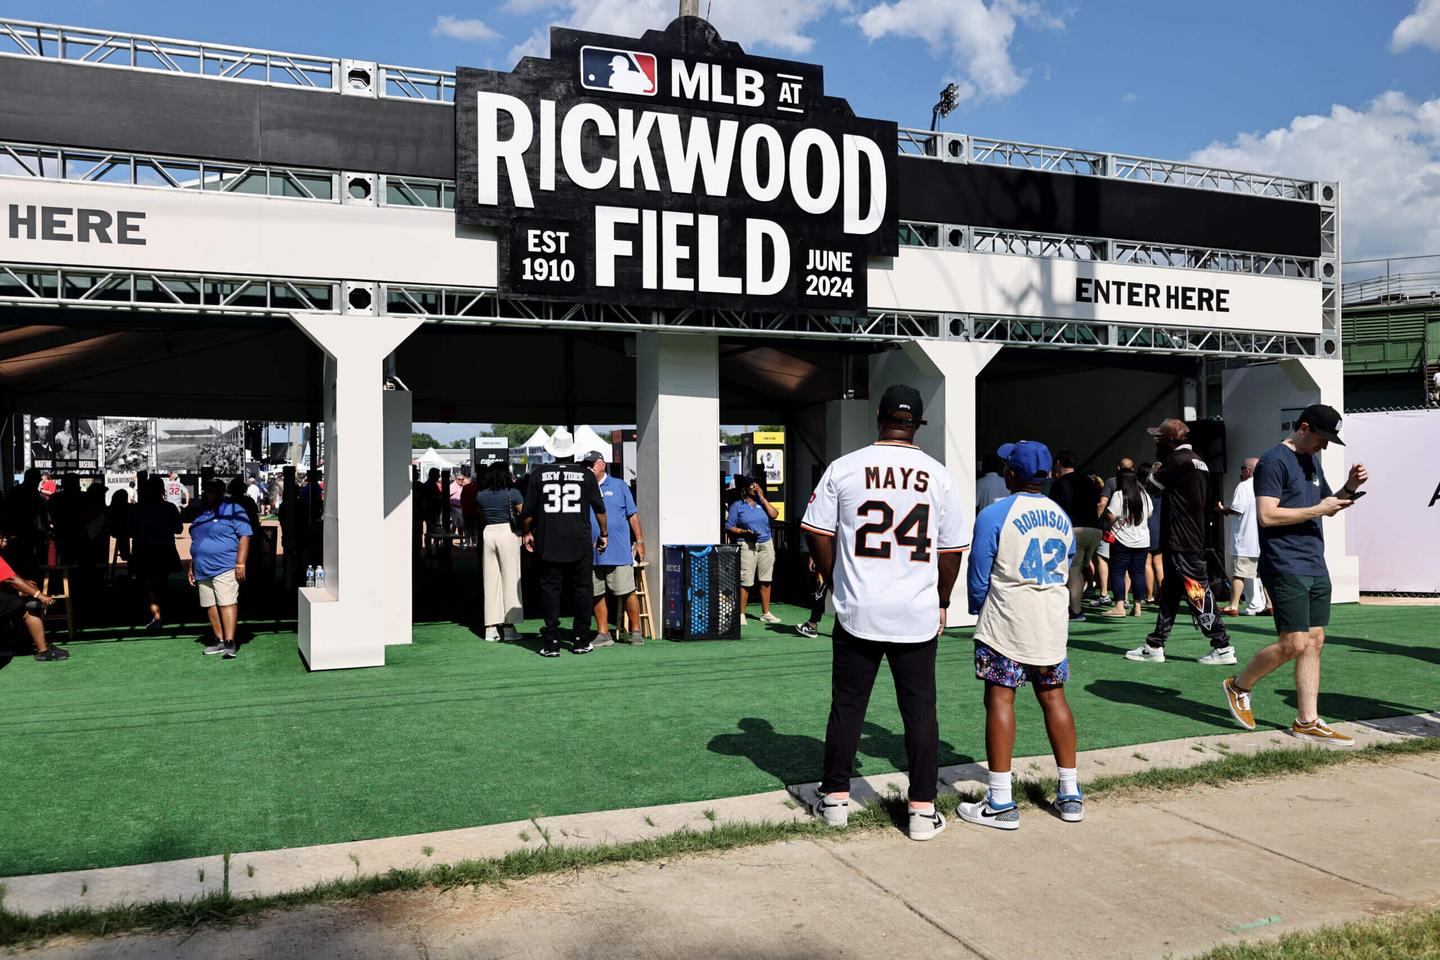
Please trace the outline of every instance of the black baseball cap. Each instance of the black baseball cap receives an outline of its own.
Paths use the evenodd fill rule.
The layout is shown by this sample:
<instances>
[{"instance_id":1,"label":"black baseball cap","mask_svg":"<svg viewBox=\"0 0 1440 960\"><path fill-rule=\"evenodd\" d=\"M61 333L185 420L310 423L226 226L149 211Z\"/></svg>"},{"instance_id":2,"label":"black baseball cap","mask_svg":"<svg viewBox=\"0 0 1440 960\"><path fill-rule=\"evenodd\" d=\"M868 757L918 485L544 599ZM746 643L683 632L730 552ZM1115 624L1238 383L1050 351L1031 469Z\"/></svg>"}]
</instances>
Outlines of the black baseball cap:
<instances>
[{"instance_id":1,"label":"black baseball cap","mask_svg":"<svg viewBox=\"0 0 1440 960\"><path fill-rule=\"evenodd\" d=\"M879 417L891 420L898 413L905 412L910 414L912 422L918 425L923 425L927 422L922 418L923 402L919 392L913 387L902 384L895 384L886 389L880 400L879 409Z\"/></svg>"},{"instance_id":2,"label":"black baseball cap","mask_svg":"<svg viewBox=\"0 0 1440 960\"><path fill-rule=\"evenodd\" d=\"M1322 404L1312 404L1304 409L1295 422L1297 427L1301 424L1308 424L1312 432L1330 442L1341 446L1345 445L1339 436L1341 421L1341 414L1332 407Z\"/></svg>"},{"instance_id":3,"label":"black baseball cap","mask_svg":"<svg viewBox=\"0 0 1440 960\"><path fill-rule=\"evenodd\" d=\"M592 464L598 461L604 461L608 459L601 453L597 451L590 451L582 458L582 462L588 464Z\"/></svg>"}]
</instances>

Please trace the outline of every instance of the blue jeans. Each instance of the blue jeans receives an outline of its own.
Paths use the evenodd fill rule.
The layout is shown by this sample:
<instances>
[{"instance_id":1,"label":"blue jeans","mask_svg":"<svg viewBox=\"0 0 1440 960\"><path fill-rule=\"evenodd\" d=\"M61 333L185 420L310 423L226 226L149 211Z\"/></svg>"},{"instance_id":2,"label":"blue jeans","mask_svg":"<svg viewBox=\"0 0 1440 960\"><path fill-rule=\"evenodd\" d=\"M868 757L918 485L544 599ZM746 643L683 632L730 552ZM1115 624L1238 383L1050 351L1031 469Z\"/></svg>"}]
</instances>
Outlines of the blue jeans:
<instances>
[{"instance_id":1,"label":"blue jeans","mask_svg":"<svg viewBox=\"0 0 1440 960\"><path fill-rule=\"evenodd\" d=\"M1148 547L1134 548L1115 542L1110 545L1109 576L1109 584L1110 592L1117 603L1123 602L1125 593L1125 575L1129 572L1131 583L1131 595L1137 603L1144 599L1146 582L1145 569L1148 552Z\"/></svg>"}]
</instances>

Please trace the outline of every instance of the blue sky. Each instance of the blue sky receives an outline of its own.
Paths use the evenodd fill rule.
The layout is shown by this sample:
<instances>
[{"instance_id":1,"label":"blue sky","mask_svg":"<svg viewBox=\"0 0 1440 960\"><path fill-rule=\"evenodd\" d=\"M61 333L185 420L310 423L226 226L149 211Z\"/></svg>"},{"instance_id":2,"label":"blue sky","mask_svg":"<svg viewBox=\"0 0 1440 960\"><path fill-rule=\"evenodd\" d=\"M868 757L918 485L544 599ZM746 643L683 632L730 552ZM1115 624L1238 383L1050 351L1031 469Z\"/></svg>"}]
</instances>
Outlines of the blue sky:
<instances>
[{"instance_id":1,"label":"blue sky","mask_svg":"<svg viewBox=\"0 0 1440 960\"><path fill-rule=\"evenodd\" d=\"M721 33L754 51L823 64L829 93L847 97L858 113L925 127L938 89L955 80L967 98L941 127L955 131L1341 181L1345 259L1440 252L1440 0L1214 0L1205 4L1149 4L1064 0L700 0ZM675 0L511 0L493 3L417 0L404 3L249 0L242 6L141 0L10 0L3 12L12 17L432 68L466 65L508 69L522 52L545 53L552 22L630 36L666 23L675 11Z\"/></svg>"}]
</instances>

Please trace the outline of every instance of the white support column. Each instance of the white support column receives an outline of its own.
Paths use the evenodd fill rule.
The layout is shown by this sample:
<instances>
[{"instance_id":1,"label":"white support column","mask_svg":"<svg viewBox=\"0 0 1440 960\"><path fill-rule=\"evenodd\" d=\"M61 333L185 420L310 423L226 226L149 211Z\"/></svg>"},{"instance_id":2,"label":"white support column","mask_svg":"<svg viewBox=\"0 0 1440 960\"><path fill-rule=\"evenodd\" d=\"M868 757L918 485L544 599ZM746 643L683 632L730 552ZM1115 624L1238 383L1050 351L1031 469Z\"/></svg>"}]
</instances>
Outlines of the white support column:
<instances>
[{"instance_id":1,"label":"white support column","mask_svg":"<svg viewBox=\"0 0 1440 960\"><path fill-rule=\"evenodd\" d=\"M826 428L824 452L827 464L873 440L875 433L875 411L870 400L837 400L826 403Z\"/></svg>"},{"instance_id":2,"label":"white support column","mask_svg":"<svg viewBox=\"0 0 1440 960\"><path fill-rule=\"evenodd\" d=\"M718 361L718 336L642 332L636 337L637 417L637 484L638 502L650 564L648 582L657 631L663 618L663 546L667 544L712 544L718 542L721 510L717 445L720 425Z\"/></svg>"},{"instance_id":3,"label":"white support column","mask_svg":"<svg viewBox=\"0 0 1440 960\"><path fill-rule=\"evenodd\" d=\"M917 433L917 442L927 453L944 463L951 474L969 525L973 525L977 474L976 381L980 373L1001 349L1000 345L962 341L909 341L900 349L873 356L870 371L871 408L876 406L886 387L903 382L919 390L924 404L924 417L929 423ZM971 626L975 621L963 600L964 567L953 596L949 623L953 626Z\"/></svg>"},{"instance_id":4,"label":"white support column","mask_svg":"<svg viewBox=\"0 0 1440 960\"><path fill-rule=\"evenodd\" d=\"M408 396L397 400L383 385L383 359L422 324L422 319L305 313L292 319L325 354L324 393L326 460L324 467L325 587L301 588L299 602L299 648L311 670L383 665L391 632L402 628L390 612L392 601L409 610L411 552L407 537L391 542L402 521L407 535L409 498L394 496L396 419L404 413L408 432ZM408 615L403 624L403 637L409 639Z\"/></svg>"},{"instance_id":5,"label":"white support column","mask_svg":"<svg viewBox=\"0 0 1440 960\"><path fill-rule=\"evenodd\" d=\"M1238 481L1240 465L1246 457L1258 456L1291 433L1291 419L1309 404L1324 403L1344 412L1343 363L1339 360L1297 358L1224 370L1222 377L1222 400L1225 413L1228 469L1224 487L1227 497ZM1332 582L1332 601L1338 603L1359 602L1359 559L1346 553L1345 538L1347 515L1343 513L1323 521L1327 564ZM1338 489L1344 484L1348 470L1344 447L1332 445L1321 456L1322 469L1333 488Z\"/></svg>"},{"instance_id":6,"label":"white support column","mask_svg":"<svg viewBox=\"0 0 1440 960\"><path fill-rule=\"evenodd\" d=\"M413 542L413 488L410 463L412 449L413 409L412 396L408 390L383 390L383 516L382 555L372 558L380 566L383 581L391 586L384 598L384 644L389 645L410 644L412 640L413 606L412 582L414 549Z\"/></svg>"}]
</instances>

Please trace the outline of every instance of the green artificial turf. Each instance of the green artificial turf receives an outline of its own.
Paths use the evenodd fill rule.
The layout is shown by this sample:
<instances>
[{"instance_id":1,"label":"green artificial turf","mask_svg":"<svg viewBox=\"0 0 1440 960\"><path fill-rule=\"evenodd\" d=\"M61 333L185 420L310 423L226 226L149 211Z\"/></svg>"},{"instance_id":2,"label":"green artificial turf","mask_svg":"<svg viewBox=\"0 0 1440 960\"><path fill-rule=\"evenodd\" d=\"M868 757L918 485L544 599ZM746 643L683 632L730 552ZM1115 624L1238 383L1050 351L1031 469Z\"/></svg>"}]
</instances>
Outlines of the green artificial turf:
<instances>
[{"instance_id":1,"label":"green artificial turf","mask_svg":"<svg viewBox=\"0 0 1440 960\"><path fill-rule=\"evenodd\" d=\"M0 822L0 877L440 830L549 815L740 795L818 778L829 685L829 644L751 620L743 641L610 647L584 657L541 658L527 645L488 644L456 624L417 624L412 645L392 647L384 669L306 674L297 657L294 633L259 633L234 662L203 656L191 639L150 638L75 644L65 665L17 661L0 674L0 778L11 806ZM1218 691L1224 669L1196 665L1205 644L1187 624L1177 627L1165 665L1131 663L1119 654L1141 641L1149 619L1085 624L1072 628L1070 694L1083 750L1234 730ZM1327 720L1361 719L1434 710L1440 693L1440 607L1337 607L1325 654L1321 706ZM983 756L983 716L967 630L946 635L939 656L942 764ZM861 774L905 768L901 727L890 684L882 672L861 742ZM1293 680L1286 671L1256 689L1255 710L1261 725L1279 729L1293 718ZM1018 756L1049 751L1032 697L1020 697ZM1241 620L1230 626L1242 659L1269 639L1269 620ZM793 625L802 611L776 608Z\"/></svg>"}]
</instances>

